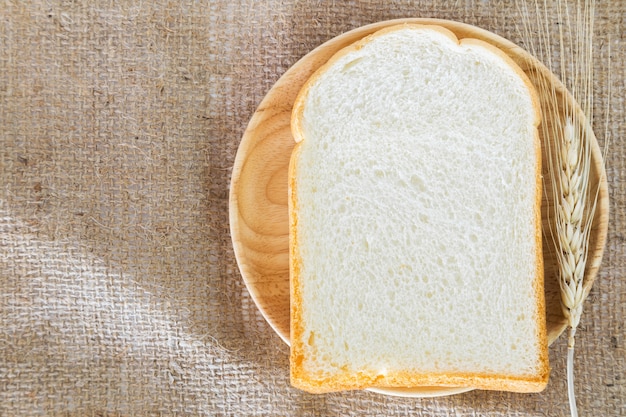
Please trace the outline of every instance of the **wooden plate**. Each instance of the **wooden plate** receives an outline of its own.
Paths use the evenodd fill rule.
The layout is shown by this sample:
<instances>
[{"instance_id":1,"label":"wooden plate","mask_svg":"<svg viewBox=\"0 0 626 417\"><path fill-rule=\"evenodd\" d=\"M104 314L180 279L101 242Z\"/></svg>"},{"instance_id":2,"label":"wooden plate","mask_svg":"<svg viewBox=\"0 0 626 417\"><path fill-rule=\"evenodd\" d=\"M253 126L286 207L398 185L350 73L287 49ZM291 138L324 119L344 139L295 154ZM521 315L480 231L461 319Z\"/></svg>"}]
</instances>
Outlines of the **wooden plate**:
<instances>
[{"instance_id":1,"label":"wooden plate","mask_svg":"<svg viewBox=\"0 0 626 417\"><path fill-rule=\"evenodd\" d=\"M402 19L376 23L347 32L323 44L302 58L279 79L263 100L250 121L238 149L232 174L230 194L230 227L236 258L245 283L254 301L269 324L285 342L289 344L289 299L287 169L294 142L290 130L290 121L292 105L301 87L311 74L340 49L382 28L399 23L436 24L447 28L456 34L459 39L468 37L481 39L494 45L508 54L528 75L535 84L544 79L553 84L561 95L573 105L578 107L553 74L521 48L490 32L462 23L433 19ZM593 163L591 178L592 184L600 185L600 195L591 236L586 292L590 290L600 265L605 244L608 224L608 190L601 152L590 126L586 125L584 129L591 138L593 145L592 153ZM548 338L551 344L564 330L567 324L561 311L556 261L546 237L544 240L545 286ZM428 397L454 394L471 390L471 388L449 387L415 387L411 388L384 388L370 390L384 394L411 397ZM552 205L548 192L544 194L542 208L545 231L548 226L548 208ZM544 179L548 173L544 162ZM542 138L543 146L550 138Z\"/></svg>"}]
</instances>

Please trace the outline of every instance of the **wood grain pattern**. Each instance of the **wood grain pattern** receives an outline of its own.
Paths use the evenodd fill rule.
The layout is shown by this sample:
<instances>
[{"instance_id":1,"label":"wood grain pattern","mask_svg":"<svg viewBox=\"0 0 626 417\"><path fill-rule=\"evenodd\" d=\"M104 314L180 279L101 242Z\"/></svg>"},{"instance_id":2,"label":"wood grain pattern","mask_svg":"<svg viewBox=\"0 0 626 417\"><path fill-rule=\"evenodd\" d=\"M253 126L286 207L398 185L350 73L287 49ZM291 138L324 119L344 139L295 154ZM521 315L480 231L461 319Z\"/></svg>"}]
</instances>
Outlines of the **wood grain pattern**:
<instances>
[{"instance_id":1,"label":"wood grain pattern","mask_svg":"<svg viewBox=\"0 0 626 417\"><path fill-rule=\"evenodd\" d=\"M297 93L310 75L340 49L384 27L400 23L438 24L454 32L459 39L469 37L484 40L506 52L527 74L535 84L543 78L556 86L559 95L573 106L578 107L553 75L525 51L499 36L466 24L434 19L401 19L368 25L343 34L318 47L300 60L281 77L264 99L251 119L238 150L232 174L230 196L230 225L235 254L244 281L254 301L269 324L285 342L289 344L289 296L288 241L287 170L294 143L290 130L291 109ZM590 290L601 262L607 235L609 206L607 182L601 152L590 126L586 124L585 129L593 144L591 183L600 187L598 205L591 235L586 291ZM551 249L549 237L545 234L544 241L545 286L548 338L551 344L565 330L566 322L561 311L556 259ZM417 387L397 389L377 389L373 391L391 395L415 397L439 396L465 392L468 388ZM550 212L552 205L549 181L544 179L544 195L542 206L544 230L549 230ZM541 138L544 156L543 175L547 179L546 148L551 138ZM560 114L547 117L546 123L554 123L554 118L564 116Z\"/></svg>"}]
</instances>

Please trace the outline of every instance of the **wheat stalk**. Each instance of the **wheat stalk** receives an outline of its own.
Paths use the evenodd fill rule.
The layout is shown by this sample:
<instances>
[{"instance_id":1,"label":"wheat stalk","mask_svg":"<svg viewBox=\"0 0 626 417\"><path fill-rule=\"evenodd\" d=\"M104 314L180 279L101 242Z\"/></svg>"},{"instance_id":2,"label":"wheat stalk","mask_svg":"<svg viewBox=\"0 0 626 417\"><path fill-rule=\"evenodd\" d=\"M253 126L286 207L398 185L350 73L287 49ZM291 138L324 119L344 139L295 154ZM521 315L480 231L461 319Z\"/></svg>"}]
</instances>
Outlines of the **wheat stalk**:
<instances>
[{"instance_id":1,"label":"wheat stalk","mask_svg":"<svg viewBox=\"0 0 626 417\"><path fill-rule=\"evenodd\" d=\"M558 94L554 85L543 78L537 87L539 94L545 97L543 108L544 120L553 120L552 124L542 122L542 134L552 146L547 146L547 163L554 207L550 233L559 267L559 278L562 310L568 326L567 380L569 404L572 417L578 417L575 395L573 362L576 330L579 324L587 294L585 290L585 275L590 234L600 187L590 187L591 153L590 137L583 127L592 119L593 95L592 87L593 77L592 53L593 49L593 28L595 5L594 0L576 1L573 13L568 9L568 4L559 0L556 5L559 28L558 41L561 79L570 90L575 101L579 103L581 111L572 107L564 95ZM553 54L546 0L541 5L535 0L533 13L537 16L538 30L534 32L527 3L517 4L524 18L523 37L531 48L531 53L548 65L551 72ZM538 43L533 42L536 35Z\"/></svg>"}]
</instances>

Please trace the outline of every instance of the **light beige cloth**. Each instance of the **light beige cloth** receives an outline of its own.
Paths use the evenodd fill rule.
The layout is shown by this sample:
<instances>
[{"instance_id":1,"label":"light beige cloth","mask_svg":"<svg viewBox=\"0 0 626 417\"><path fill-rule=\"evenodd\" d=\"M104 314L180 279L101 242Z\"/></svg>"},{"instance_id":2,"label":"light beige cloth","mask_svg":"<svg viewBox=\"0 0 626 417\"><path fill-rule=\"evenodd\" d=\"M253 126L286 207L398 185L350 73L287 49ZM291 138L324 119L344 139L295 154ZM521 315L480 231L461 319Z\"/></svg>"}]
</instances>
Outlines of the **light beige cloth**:
<instances>
[{"instance_id":1,"label":"light beige cloth","mask_svg":"<svg viewBox=\"0 0 626 417\"><path fill-rule=\"evenodd\" d=\"M0 4L0 415L123 416L209 415L214 416L282 415L287 416L555 416L568 414L565 371L565 341L562 337L550 350L552 376L546 392L528 395L479 391L438 399L402 399L362 391L313 396L289 387L288 349L261 316L245 288L233 254L228 221L228 187L235 154L248 120L272 84L299 58L323 42L347 30L376 21L404 17L432 17L458 20L490 30L520 44L520 15L513 1L351 1L347 2L237 1L5 1ZM606 252L601 273L589 298L577 336L576 383L580 415L626 416L626 253L625 84L626 73L625 2L597 6L596 127L600 141L607 108L611 141L607 165L612 210ZM558 25L554 8L549 9L553 25ZM611 71L606 67L610 42Z\"/></svg>"}]
</instances>

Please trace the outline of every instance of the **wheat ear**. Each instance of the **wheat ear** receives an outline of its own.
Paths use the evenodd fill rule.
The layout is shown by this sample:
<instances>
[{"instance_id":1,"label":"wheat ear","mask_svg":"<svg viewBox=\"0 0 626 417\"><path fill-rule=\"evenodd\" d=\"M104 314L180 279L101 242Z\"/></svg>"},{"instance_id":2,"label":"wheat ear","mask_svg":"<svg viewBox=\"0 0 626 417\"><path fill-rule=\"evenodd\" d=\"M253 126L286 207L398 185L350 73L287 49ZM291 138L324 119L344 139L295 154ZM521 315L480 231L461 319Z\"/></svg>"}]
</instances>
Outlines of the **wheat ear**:
<instances>
[{"instance_id":1,"label":"wheat ear","mask_svg":"<svg viewBox=\"0 0 626 417\"><path fill-rule=\"evenodd\" d=\"M568 397L572 417L578 417L574 386L574 355L575 335L582 313L585 297L584 283L589 235L597 199L589 197L589 183L590 155L589 147L579 129L568 118L562 132L562 140L557 142L557 150L553 167L554 171L552 177L555 202L556 242L559 267L562 311L568 323L568 342L567 365Z\"/></svg>"},{"instance_id":2,"label":"wheat ear","mask_svg":"<svg viewBox=\"0 0 626 417\"><path fill-rule=\"evenodd\" d=\"M595 212L599 188L593 193L589 188L591 157L589 137L580 127L586 125L585 117L590 121L593 116L593 66L592 57L595 2L591 0L583 3L577 2L574 15L573 32L566 3L567 34L561 26L559 36L561 51L561 78L568 83L574 97L581 105L583 115L566 106L566 121L561 133L561 140L556 140L555 160L551 165L554 171L552 176L557 238L557 257L559 265L562 311L568 322L567 377L570 412L572 417L578 417L574 385L574 351L576 330L579 324L586 296L584 284L590 231ZM561 21L564 14L559 1L557 10Z\"/></svg>"},{"instance_id":3,"label":"wheat ear","mask_svg":"<svg viewBox=\"0 0 626 417\"><path fill-rule=\"evenodd\" d=\"M567 378L569 404L572 417L578 417L574 386L574 350L576 330L579 324L587 294L585 290L585 274L590 234L600 187L590 188L591 150L590 137L584 128L592 118L593 98L593 67L592 62L593 28L595 5L594 0L576 1L572 22L567 2L559 0L556 5L559 25L558 42L561 80L565 83L580 106L580 110L571 107L568 100L556 91L555 86L540 77L541 82L536 86L539 94L545 98L543 106L544 120L552 120L554 123L542 123L542 135L547 141L547 163L552 193L550 197L554 204L548 233L551 237L559 268L559 278L562 310L568 326ZM552 46L550 22L547 13L547 0L542 5L535 0L533 13L537 16L537 31L529 18L531 14L527 3L517 4L523 16L523 38L527 41L532 53L552 70Z\"/></svg>"},{"instance_id":4,"label":"wheat ear","mask_svg":"<svg viewBox=\"0 0 626 417\"><path fill-rule=\"evenodd\" d=\"M552 177L555 203L555 216L557 236L557 257L559 265L562 311L569 324L568 348L574 348L574 336L581 317L583 302L585 298L584 279L590 228L595 210L595 198L590 203L589 188L589 173L591 161L589 147L583 140L583 135L572 120L567 120L563 128L561 141L557 141L557 150L554 163L554 173Z\"/></svg>"}]
</instances>

